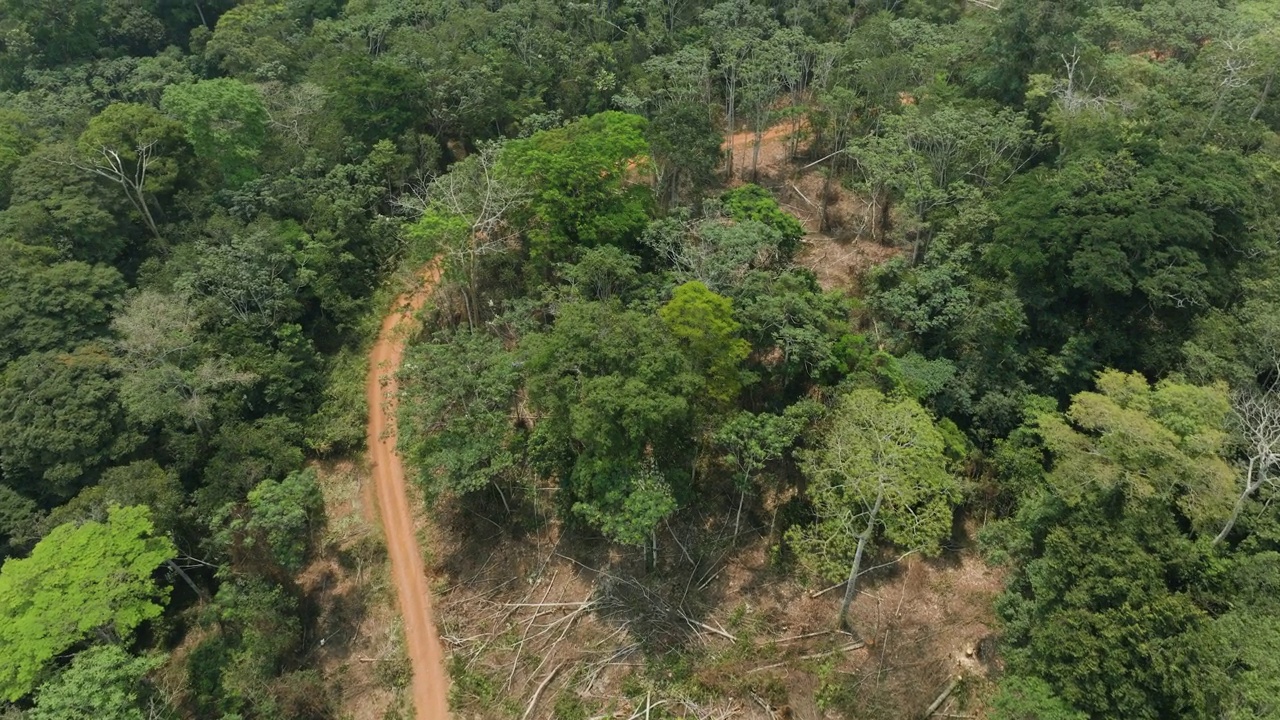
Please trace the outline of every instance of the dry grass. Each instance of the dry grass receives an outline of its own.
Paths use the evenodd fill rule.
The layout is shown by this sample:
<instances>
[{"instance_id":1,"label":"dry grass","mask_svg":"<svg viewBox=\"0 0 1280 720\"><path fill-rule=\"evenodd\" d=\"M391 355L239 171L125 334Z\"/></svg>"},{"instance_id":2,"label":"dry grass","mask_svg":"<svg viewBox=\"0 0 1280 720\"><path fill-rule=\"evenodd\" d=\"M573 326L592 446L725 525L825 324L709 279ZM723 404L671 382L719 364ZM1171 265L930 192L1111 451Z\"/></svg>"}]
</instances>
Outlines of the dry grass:
<instances>
[{"instance_id":1,"label":"dry grass","mask_svg":"<svg viewBox=\"0 0 1280 720\"><path fill-rule=\"evenodd\" d=\"M367 469L349 461L323 464L317 468L324 497L327 520L326 531L316 556L298 577L299 586L315 609L314 637L308 638L308 665L318 668L329 686L334 689L341 716L359 720L373 720L395 715L393 709L402 706L409 675L383 540L376 524L369 488L371 484Z\"/></svg>"}]
</instances>

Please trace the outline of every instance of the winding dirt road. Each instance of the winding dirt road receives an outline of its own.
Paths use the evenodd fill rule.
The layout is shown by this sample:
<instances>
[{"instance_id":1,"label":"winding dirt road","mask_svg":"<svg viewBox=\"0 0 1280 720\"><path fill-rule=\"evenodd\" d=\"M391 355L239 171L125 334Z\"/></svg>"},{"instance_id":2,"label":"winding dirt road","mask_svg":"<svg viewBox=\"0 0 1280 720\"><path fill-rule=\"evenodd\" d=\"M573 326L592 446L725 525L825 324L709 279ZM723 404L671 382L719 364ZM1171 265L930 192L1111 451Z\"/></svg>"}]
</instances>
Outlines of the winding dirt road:
<instances>
[{"instance_id":1,"label":"winding dirt road","mask_svg":"<svg viewBox=\"0 0 1280 720\"><path fill-rule=\"evenodd\" d=\"M377 341L372 350L366 389L369 408L368 443L376 496L383 527L401 614L404 622L405 641L412 668L412 694L417 720L448 720L447 684L442 651L433 617L430 592L409 506L403 465L395 450L394 424L396 383L395 377L404 352L404 337L397 330L426 300L439 278L438 270L429 269L423 273L423 285L415 292L398 298L395 309L384 319Z\"/></svg>"}]
</instances>

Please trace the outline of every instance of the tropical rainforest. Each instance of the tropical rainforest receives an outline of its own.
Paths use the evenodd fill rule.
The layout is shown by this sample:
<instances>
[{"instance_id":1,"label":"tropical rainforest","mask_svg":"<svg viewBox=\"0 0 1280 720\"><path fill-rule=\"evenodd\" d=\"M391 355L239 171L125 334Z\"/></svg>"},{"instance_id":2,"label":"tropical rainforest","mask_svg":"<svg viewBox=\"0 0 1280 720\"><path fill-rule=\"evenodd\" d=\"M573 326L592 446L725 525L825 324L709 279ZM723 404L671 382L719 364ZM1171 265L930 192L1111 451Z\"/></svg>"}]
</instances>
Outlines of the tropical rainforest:
<instances>
[{"instance_id":1,"label":"tropical rainforest","mask_svg":"<svg viewBox=\"0 0 1280 720\"><path fill-rule=\"evenodd\" d=\"M777 571L817 584L841 583L826 623L857 635L849 613L872 556L949 553L957 526L973 525L984 562L1003 571L1004 587L995 604L999 665L988 716L1001 720L1280 718L1280 6L1270 0L0 0L0 711L6 719L339 718L333 688L308 661L315 617L295 578L310 556L324 514L316 461L360 454L365 443L364 359L389 289L431 264L442 273L401 372L398 444L430 507L440 500L505 507L513 524L527 497L551 487L554 522L580 537L600 538L648 578L668 572L677 549L662 538L687 507L713 508L735 537L763 519ZM825 288L802 258L810 237L827 229L825 194L832 186L859 197L866 220L859 239L887 249L851 283ZM793 165L823 178L821 227L807 228L780 203L757 167L765 133L789 127ZM835 716L871 717L857 687L828 704ZM185 678L180 691L162 691L161 671Z\"/></svg>"}]
</instances>

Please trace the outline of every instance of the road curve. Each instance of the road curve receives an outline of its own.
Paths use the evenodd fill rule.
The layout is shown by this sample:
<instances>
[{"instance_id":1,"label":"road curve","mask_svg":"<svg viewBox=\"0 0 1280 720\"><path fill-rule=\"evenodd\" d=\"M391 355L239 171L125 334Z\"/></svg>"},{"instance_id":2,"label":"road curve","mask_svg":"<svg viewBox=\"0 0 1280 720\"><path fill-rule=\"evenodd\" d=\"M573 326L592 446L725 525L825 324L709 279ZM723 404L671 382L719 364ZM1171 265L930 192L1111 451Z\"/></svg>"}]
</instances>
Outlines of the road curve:
<instances>
[{"instance_id":1,"label":"road curve","mask_svg":"<svg viewBox=\"0 0 1280 720\"><path fill-rule=\"evenodd\" d=\"M404 337L397 330L426 300L439 278L438 270L429 267L422 275L423 284L417 291L401 296L392 311L384 320L377 340L371 352L366 390L369 409L368 432L369 459L399 606L404 624L405 642L412 669L412 696L417 720L447 720L449 716L447 699L448 685L441 646L433 616L430 592L410 510L403 465L395 450L394 428L396 385L395 374L400 365L404 350Z\"/></svg>"}]
</instances>

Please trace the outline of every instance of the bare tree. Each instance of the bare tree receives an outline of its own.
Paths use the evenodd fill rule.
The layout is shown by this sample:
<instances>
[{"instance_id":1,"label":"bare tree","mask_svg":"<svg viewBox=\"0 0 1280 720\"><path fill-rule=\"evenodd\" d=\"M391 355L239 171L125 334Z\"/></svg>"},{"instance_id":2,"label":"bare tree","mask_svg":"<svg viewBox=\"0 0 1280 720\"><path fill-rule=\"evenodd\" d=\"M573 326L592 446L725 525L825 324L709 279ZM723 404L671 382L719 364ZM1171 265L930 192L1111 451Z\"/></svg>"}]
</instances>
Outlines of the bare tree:
<instances>
[{"instance_id":1,"label":"bare tree","mask_svg":"<svg viewBox=\"0 0 1280 720\"><path fill-rule=\"evenodd\" d=\"M478 293L479 289L479 265L482 257L510 249L518 243L519 231L510 224L510 214L527 200L530 192L517 176L504 170L501 162L502 144L489 144L452 167L449 172L435 179L427 187L408 198L402 198L401 205L422 214L418 227L425 233L435 236L422 238L439 244L447 260L464 275L465 288L464 297L468 322L472 328L479 323Z\"/></svg>"},{"instance_id":2,"label":"bare tree","mask_svg":"<svg viewBox=\"0 0 1280 720\"><path fill-rule=\"evenodd\" d=\"M1086 77L1080 66L1081 57L1078 48L1073 48L1071 55L1060 54L1066 76L1055 83L1054 92L1063 111L1068 115L1074 116L1085 110L1102 111L1110 101L1105 95L1092 91L1097 76Z\"/></svg>"},{"instance_id":3,"label":"bare tree","mask_svg":"<svg viewBox=\"0 0 1280 720\"><path fill-rule=\"evenodd\" d=\"M133 415L144 422L158 422L171 418L183 426L190 426L203 430L212 418L212 406L218 392L247 385L257 378L254 374L238 370L227 359L205 356L196 339L198 319L186 298L143 290L132 297L111 325L119 337L113 344L116 365L122 374L121 385L122 400Z\"/></svg>"},{"instance_id":4,"label":"bare tree","mask_svg":"<svg viewBox=\"0 0 1280 720\"><path fill-rule=\"evenodd\" d=\"M1254 62L1245 51L1245 44L1239 36L1224 39L1213 45L1219 55L1216 65L1217 77L1215 98L1212 112L1201 135L1202 142L1208 136L1220 117L1230 94L1248 84L1250 72L1254 66Z\"/></svg>"},{"instance_id":5,"label":"bare tree","mask_svg":"<svg viewBox=\"0 0 1280 720\"><path fill-rule=\"evenodd\" d=\"M1243 438L1247 459L1241 491L1230 515L1223 527L1213 541L1215 545L1223 541L1233 529L1248 500L1264 487L1280 487L1270 473L1280 462L1280 398L1274 386L1264 391L1253 390L1236 393L1233 399L1233 407L1240 432Z\"/></svg>"},{"instance_id":6,"label":"bare tree","mask_svg":"<svg viewBox=\"0 0 1280 720\"><path fill-rule=\"evenodd\" d=\"M313 119L320 117L328 92L317 84L306 82L291 84L278 81L270 81L259 86L266 106L270 126L279 133L291 140L300 147L306 147L311 141Z\"/></svg>"},{"instance_id":7,"label":"bare tree","mask_svg":"<svg viewBox=\"0 0 1280 720\"><path fill-rule=\"evenodd\" d=\"M105 146L99 146L95 154L73 161L73 165L81 170L93 173L120 186L131 203L139 212L148 229L157 240L162 239L156 222L149 207L145 188L150 168L155 158L156 141L142 142L134 148L135 159L131 162L122 157L118 150Z\"/></svg>"}]
</instances>

